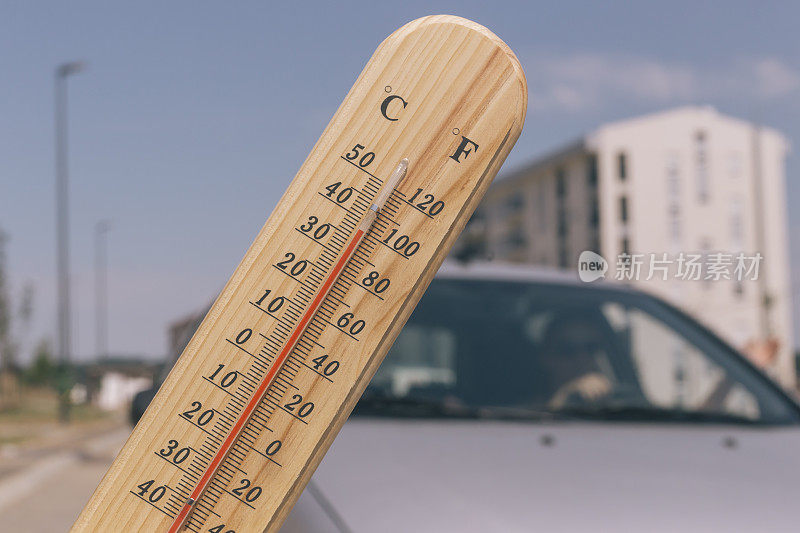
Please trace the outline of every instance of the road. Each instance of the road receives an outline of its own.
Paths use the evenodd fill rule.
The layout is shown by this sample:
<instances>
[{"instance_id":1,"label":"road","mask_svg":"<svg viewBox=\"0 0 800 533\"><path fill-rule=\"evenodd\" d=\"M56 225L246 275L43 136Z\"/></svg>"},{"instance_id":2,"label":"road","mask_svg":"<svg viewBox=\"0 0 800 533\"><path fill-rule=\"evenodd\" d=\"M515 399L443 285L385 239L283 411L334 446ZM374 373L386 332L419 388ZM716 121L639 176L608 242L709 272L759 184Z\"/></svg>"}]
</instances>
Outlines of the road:
<instances>
[{"instance_id":1,"label":"road","mask_svg":"<svg viewBox=\"0 0 800 533\"><path fill-rule=\"evenodd\" d=\"M3 523L3 530L30 533L51 533L68 531L130 433L130 427L121 427L84 441L70 443L61 449L53 452L0 479L0 513Z\"/></svg>"}]
</instances>

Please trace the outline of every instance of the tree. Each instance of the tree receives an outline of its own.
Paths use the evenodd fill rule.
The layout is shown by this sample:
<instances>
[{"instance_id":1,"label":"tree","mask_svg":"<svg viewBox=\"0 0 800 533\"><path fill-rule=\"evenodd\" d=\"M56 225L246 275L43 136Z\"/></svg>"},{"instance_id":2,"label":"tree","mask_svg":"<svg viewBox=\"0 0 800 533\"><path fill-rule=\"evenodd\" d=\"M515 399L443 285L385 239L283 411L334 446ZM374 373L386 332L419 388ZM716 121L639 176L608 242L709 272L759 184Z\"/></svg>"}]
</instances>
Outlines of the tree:
<instances>
[{"instance_id":1,"label":"tree","mask_svg":"<svg viewBox=\"0 0 800 533\"><path fill-rule=\"evenodd\" d=\"M12 369L14 363L16 348L11 338L12 308L7 279L6 270L6 261L5 246L8 238L4 231L0 228L0 372L4 373Z\"/></svg>"},{"instance_id":2,"label":"tree","mask_svg":"<svg viewBox=\"0 0 800 533\"><path fill-rule=\"evenodd\" d=\"M54 385L57 368L53 361L51 348L49 342L43 339L38 344L35 350L33 362L28 369L25 375L25 380L32 385Z\"/></svg>"},{"instance_id":3,"label":"tree","mask_svg":"<svg viewBox=\"0 0 800 533\"><path fill-rule=\"evenodd\" d=\"M15 317L6 268L6 244L9 240L7 235L0 227L0 408L13 407L19 400L17 357L20 344L15 327L25 334L32 314L33 293L30 285L24 288L17 314Z\"/></svg>"},{"instance_id":4,"label":"tree","mask_svg":"<svg viewBox=\"0 0 800 533\"><path fill-rule=\"evenodd\" d=\"M24 287L20 298L16 316L14 314L14 309L6 269L6 244L9 240L7 235L0 227L0 372L11 372L16 370L18 353L21 339L26 334L33 311L33 288L29 284Z\"/></svg>"}]
</instances>

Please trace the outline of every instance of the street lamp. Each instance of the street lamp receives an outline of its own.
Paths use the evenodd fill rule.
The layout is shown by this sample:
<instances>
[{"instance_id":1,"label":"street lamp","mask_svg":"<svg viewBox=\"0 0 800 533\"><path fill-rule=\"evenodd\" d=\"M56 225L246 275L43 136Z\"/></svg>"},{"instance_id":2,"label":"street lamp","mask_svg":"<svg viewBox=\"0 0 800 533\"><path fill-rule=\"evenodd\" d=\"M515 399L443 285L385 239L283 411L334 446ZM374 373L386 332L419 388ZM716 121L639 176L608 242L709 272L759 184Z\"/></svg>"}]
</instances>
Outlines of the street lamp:
<instances>
[{"instance_id":1,"label":"street lamp","mask_svg":"<svg viewBox=\"0 0 800 533\"><path fill-rule=\"evenodd\" d=\"M66 81L69 76L84 70L83 62L69 62L58 66L55 71L54 88L55 92L55 160L56 211L57 259L57 293L58 355L62 370L62 381L59 392L59 419L63 422L68 422L70 413L68 365L70 360L71 344L69 265L68 169L67 150L67 88Z\"/></svg>"},{"instance_id":2,"label":"street lamp","mask_svg":"<svg viewBox=\"0 0 800 533\"><path fill-rule=\"evenodd\" d=\"M96 308L96 352L99 360L106 359L108 355L108 302L107 287L108 283L107 270L107 234L110 229L110 222L106 220L96 222L95 229L95 286Z\"/></svg>"}]
</instances>

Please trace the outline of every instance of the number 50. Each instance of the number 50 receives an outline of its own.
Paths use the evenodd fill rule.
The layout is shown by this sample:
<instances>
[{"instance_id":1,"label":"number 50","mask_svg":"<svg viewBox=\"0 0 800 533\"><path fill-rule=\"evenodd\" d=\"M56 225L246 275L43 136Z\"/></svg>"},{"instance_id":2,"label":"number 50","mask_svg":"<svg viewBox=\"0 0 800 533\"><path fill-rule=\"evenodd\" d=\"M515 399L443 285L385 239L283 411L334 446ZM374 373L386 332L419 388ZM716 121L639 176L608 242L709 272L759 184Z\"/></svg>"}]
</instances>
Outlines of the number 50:
<instances>
[{"instance_id":1,"label":"number 50","mask_svg":"<svg viewBox=\"0 0 800 533\"><path fill-rule=\"evenodd\" d=\"M365 152L362 156L360 150L366 149L364 145L356 144L351 151L346 154L345 158L351 161L355 161L358 159L357 163L361 168L365 168L372 163L375 157L374 152Z\"/></svg>"}]
</instances>

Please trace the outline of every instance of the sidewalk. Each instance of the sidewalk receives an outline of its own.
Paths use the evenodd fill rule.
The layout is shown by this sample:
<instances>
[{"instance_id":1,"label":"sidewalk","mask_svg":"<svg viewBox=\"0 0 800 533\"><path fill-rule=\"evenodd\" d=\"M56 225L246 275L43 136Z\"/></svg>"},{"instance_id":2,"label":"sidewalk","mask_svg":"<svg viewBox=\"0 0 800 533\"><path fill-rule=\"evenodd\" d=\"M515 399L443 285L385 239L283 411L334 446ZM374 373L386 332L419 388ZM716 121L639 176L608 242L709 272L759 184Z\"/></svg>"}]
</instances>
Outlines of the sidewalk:
<instances>
[{"instance_id":1,"label":"sidewalk","mask_svg":"<svg viewBox=\"0 0 800 533\"><path fill-rule=\"evenodd\" d=\"M3 517L4 530L31 533L50 533L56 531L68 531L130 433L131 428L125 425L116 424L110 427L98 428L91 436L70 434L69 430L61 434L59 442L24 452L25 457L16 468L6 470L0 481L0 513Z\"/></svg>"}]
</instances>

